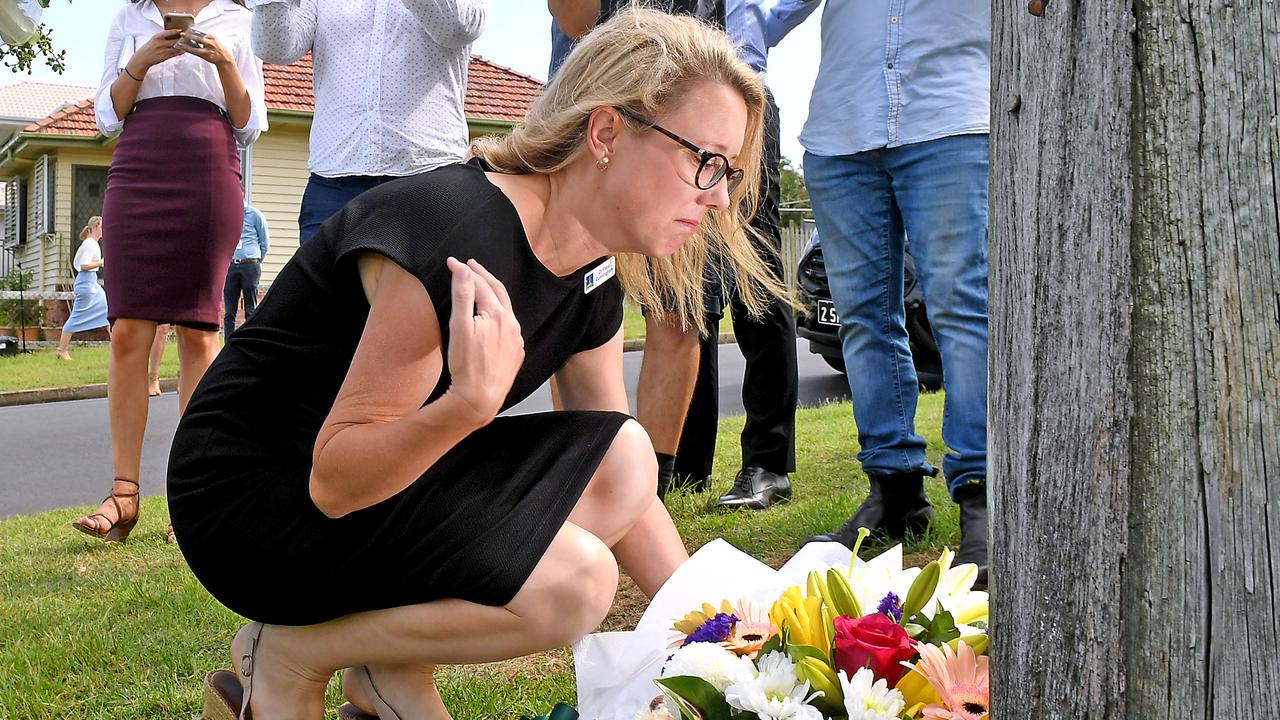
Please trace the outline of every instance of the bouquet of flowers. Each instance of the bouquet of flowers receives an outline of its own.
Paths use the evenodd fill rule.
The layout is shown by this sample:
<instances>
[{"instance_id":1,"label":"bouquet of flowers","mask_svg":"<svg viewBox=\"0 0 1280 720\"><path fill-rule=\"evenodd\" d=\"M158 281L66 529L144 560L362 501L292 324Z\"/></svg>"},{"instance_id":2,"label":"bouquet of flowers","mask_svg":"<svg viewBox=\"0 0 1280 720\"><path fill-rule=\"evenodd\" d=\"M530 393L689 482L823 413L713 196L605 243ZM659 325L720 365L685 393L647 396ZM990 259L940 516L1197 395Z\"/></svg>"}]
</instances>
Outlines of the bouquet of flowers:
<instances>
[{"instance_id":1,"label":"bouquet of flowers","mask_svg":"<svg viewBox=\"0 0 1280 720\"><path fill-rule=\"evenodd\" d=\"M612 671L647 678L663 693L645 707L630 706L627 718L660 720L887 720L914 719L979 720L988 716L988 593L972 590L978 570L972 565L952 566L953 552L945 549L940 558L920 568L904 568L900 544L866 562L834 542L821 549L808 546L772 578L726 544L715 551L720 557L703 568L742 565L765 587L756 592L749 586L741 600L706 603L674 620L656 660L636 642L653 642L656 632L643 632L612 648L613 657L601 664L600 649L585 641L578 649L580 704L587 688L583 718L608 720L622 716L607 702L591 707L593 681L583 676L612 664ZM675 596L710 595L707 573L682 569L668 584ZM639 689L629 682L613 683L613 696L635 698ZM673 605L665 587L650 609L668 613ZM628 670L618 658L638 656L641 661ZM648 612L640 625L654 626Z\"/></svg>"}]
</instances>

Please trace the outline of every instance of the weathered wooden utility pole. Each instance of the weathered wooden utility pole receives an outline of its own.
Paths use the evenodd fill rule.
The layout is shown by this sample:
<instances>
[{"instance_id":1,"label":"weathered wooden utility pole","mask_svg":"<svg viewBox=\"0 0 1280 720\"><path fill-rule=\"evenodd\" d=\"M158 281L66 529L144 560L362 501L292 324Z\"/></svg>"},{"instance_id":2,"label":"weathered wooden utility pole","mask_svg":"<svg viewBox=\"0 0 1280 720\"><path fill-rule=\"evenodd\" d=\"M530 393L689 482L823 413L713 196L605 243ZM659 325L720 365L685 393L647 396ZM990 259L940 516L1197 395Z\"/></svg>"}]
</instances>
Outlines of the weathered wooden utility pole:
<instances>
[{"instance_id":1,"label":"weathered wooden utility pole","mask_svg":"<svg viewBox=\"0 0 1280 720\"><path fill-rule=\"evenodd\" d=\"M993 718L1187 719L1275 717L1280 708L1280 79L1280 4L1272 0L1053 0L1031 15L1025 0L993 2L990 455L993 496Z\"/></svg>"}]
</instances>

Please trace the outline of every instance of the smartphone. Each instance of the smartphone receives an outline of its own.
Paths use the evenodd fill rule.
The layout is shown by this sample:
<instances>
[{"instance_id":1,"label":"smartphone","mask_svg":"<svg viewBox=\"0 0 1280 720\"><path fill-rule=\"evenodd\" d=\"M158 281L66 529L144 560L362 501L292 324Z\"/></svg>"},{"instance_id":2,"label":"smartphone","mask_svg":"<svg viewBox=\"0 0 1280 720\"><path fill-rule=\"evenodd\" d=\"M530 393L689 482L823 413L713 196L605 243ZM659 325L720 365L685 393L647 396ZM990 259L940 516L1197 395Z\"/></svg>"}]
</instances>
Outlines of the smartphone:
<instances>
[{"instance_id":1,"label":"smartphone","mask_svg":"<svg viewBox=\"0 0 1280 720\"><path fill-rule=\"evenodd\" d=\"M191 28L195 22L195 18L192 14L177 12L172 12L163 14L164 30L178 30L185 31Z\"/></svg>"}]
</instances>

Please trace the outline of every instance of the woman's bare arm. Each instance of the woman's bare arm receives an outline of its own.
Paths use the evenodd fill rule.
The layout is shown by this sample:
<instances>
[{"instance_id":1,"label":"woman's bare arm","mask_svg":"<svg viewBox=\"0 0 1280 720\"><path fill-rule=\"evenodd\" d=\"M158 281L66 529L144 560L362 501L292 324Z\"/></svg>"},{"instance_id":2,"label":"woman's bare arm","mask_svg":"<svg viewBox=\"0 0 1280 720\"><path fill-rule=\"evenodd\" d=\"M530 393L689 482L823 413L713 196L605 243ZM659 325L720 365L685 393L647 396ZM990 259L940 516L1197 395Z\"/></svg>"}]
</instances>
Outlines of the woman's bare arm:
<instances>
[{"instance_id":1,"label":"woman's bare arm","mask_svg":"<svg viewBox=\"0 0 1280 720\"><path fill-rule=\"evenodd\" d=\"M491 286L497 282L477 265L466 266L452 260L454 316L451 320L449 361L454 381L448 392L427 406L421 406L439 380L444 361L440 324L431 301L420 281L391 261L372 254L359 259L361 279L372 308L350 368L315 443L309 493L317 507L329 517L337 517L376 504L404 490L462 439L494 418L523 359L522 341L507 299L503 306Z\"/></svg>"}]
</instances>

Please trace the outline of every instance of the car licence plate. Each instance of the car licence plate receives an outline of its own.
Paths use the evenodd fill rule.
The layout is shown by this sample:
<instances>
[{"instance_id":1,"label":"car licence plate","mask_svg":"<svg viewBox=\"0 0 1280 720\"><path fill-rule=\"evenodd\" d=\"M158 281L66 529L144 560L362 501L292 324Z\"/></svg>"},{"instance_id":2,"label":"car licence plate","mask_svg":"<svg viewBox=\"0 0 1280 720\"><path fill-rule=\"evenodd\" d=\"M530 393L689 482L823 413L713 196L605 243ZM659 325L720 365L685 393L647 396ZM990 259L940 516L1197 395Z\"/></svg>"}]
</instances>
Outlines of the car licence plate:
<instances>
[{"instance_id":1,"label":"car licence plate","mask_svg":"<svg viewBox=\"0 0 1280 720\"><path fill-rule=\"evenodd\" d=\"M839 327L840 323L840 319L832 301L824 300L817 300L817 320L819 324L834 326Z\"/></svg>"}]
</instances>

